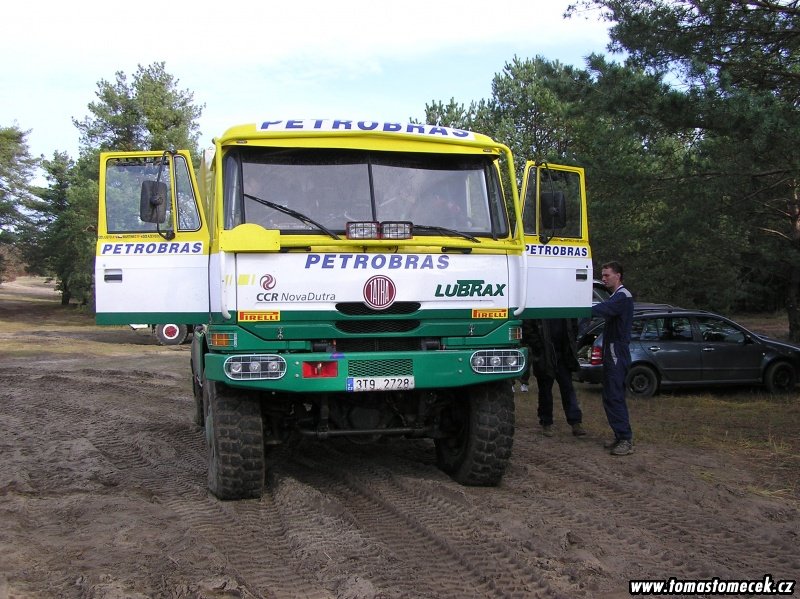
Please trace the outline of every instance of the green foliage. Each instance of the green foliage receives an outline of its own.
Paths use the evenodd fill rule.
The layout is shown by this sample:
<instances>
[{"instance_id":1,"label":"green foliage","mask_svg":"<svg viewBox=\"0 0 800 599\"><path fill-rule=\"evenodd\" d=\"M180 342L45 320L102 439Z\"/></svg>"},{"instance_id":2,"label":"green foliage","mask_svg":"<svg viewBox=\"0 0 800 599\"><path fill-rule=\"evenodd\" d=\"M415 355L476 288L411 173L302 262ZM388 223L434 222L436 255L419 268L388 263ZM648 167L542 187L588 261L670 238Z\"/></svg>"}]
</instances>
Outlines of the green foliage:
<instances>
[{"instance_id":1,"label":"green foliage","mask_svg":"<svg viewBox=\"0 0 800 599\"><path fill-rule=\"evenodd\" d=\"M0 236L10 234L19 223L25 219L20 209L31 199L30 184L38 161L30 156L26 138L29 132L20 130L16 125L11 127L0 127Z\"/></svg>"},{"instance_id":2,"label":"green foliage","mask_svg":"<svg viewBox=\"0 0 800 599\"><path fill-rule=\"evenodd\" d=\"M95 234L94 225L97 219L97 184L92 178L77 178L74 162L65 153L55 152L53 159L42 162L50 186L38 190L38 199L31 204L32 214L21 235L21 246L30 272L54 277L62 294L62 304L68 304L73 298L83 305L91 301Z\"/></svg>"},{"instance_id":3,"label":"green foliage","mask_svg":"<svg viewBox=\"0 0 800 599\"><path fill-rule=\"evenodd\" d=\"M87 105L92 116L73 122L80 132L82 151L185 149L191 150L193 156L197 156L199 134L197 120L201 115L203 107L194 104L193 95L190 91L178 89L178 80L165 71L165 63L161 62L144 67L140 65L129 84L126 73L117 72L114 83L102 79L98 84L97 101Z\"/></svg>"},{"instance_id":4,"label":"green foliage","mask_svg":"<svg viewBox=\"0 0 800 599\"><path fill-rule=\"evenodd\" d=\"M0 246L9 246L17 240L19 227L26 222L25 207L32 199L30 185L38 160L30 156L26 138L29 132L20 130L16 125L9 127L0 127ZM6 271L9 267L10 248L6 247L0 254L0 283L4 280Z\"/></svg>"},{"instance_id":5,"label":"green foliage","mask_svg":"<svg viewBox=\"0 0 800 599\"><path fill-rule=\"evenodd\" d=\"M685 91L668 94L678 100L678 110L669 110L669 102L651 115L656 122L697 140L689 146L693 158L685 162L684 179L691 180L693 193L718 212L702 213L698 217L711 217L714 244L709 244L702 256L720 254L735 262L737 276L730 276L727 288L736 290L730 300L739 309L767 310L785 302L789 317L791 338L800 340L800 148L800 28L800 9L797 1L734 0L586 0L579 5L600 8L611 23L612 49L627 52L630 64L657 74L668 73L683 83ZM714 297L723 297L724 283L717 275L707 283L718 287ZM703 265L700 260L684 260L685 266L695 269ZM750 284L735 284L746 277ZM723 250L714 245L724 242Z\"/></svg>"}]
</instances>

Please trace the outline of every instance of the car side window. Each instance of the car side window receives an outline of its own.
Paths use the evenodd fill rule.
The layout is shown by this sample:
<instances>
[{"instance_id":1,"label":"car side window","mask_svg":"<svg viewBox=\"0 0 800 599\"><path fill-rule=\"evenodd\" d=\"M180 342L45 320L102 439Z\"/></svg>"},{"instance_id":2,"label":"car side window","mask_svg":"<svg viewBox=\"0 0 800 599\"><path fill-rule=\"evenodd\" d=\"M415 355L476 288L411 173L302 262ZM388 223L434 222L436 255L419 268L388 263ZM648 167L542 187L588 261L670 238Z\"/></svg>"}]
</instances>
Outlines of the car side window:
<instances>
[{"instance_id":1,"label":"car side window","mask_svg":"<svg viewBox=\"0 0 800 599\"><path fill-rule=\"evenodd\" d=\"M659 338L659 340L668 340L691 341L693 338L691 323L688 318L677 317L673 318L665 319Z\"/></svg>"},{"instance_id":2,"label":"car side window","mask_svg":"<svg viewBox=\"0 0 800 599\"><path fill-rule=\"evenodd\" d=\"M660 324L663 325L663 319L644 319L641 321L643 325L641 336L641 340L659 340L659 332Z\"/></svg>"},{"instance_id":3,"label":"car side window","mask_svg":"<svg viewBox=\"0 0 800 599\"><path fill-rule=\"evenodd\" d=\"M711 317L698 317L697 320L699 329L701 333L703 340L707 342L721 342L737 344L744 342L745 336L743 332L728 322L723 320Z\"/></svg>"}]
</instances>

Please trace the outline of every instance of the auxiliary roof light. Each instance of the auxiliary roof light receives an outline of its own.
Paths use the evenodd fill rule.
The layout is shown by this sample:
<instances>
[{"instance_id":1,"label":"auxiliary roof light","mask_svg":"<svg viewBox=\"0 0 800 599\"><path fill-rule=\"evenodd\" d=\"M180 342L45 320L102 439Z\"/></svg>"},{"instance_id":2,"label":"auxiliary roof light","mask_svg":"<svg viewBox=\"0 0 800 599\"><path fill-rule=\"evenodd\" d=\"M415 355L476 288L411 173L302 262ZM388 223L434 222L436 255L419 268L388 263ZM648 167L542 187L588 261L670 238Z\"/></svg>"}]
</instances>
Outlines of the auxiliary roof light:
<instances>
[{"instance_id":1,"label":"auxiliary roof light","mask_svg":"<svg viewBox=\"0 0 800 599\"><path fill-rule=\"evenodd\" d=\"M392 240L409 239L412 237L412 223L404 221L386 221L381 223L372 221L359 221L346 223L346 235L348 239L356 240L365 239L388 239Z\"/></svg>"}]
</instances>

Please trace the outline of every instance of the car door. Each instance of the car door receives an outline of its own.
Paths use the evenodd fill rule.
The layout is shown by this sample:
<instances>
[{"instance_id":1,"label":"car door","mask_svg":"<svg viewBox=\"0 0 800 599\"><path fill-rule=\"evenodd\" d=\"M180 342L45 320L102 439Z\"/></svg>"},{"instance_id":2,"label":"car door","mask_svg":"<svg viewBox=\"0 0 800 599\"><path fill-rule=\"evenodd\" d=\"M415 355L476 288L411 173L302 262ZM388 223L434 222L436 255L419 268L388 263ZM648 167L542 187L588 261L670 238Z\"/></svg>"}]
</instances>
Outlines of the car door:
<instances>
[{"instance_id":1,"label":"car door","mask_svg":"<svg viewBox=\"0 0 800 599\"><path fill-rule=\"evenodd\" d=\"M532 162L528 162L525 167L522 186L523 222L526 250L527 275L526 304L523 318L589 317L593 298L592 261L589 240L584 172L582 168Z\"/></svg>"},{"instance_id":2,"label":"car door","mask_svg":"<svg viewBox=\"0 0 800 599\"><path fill-rule=\"evenodd\" d=\"M209 233L198 194L189 152L102 152L100 159L98 226L95 265L96 320L98 324L146 323L151 324L192 324L207 321L209 309L208 279Z\"/></svg>"},{"instance_id":3,"label":"car door","mask_svg":"<svg viewBox=\"0 0 800 599\"><path fill-rule=\"evenodd\" d=\"M764 354L763 349L759 344L752 342L746 332L728 320L712 315L706 315L695 318L702 340L703 380L707 382L760 382Z\"/></svg>"},{"instance_id":4,"label":"car door","mask_svg":"<svg viewBox=\"0 0 800 599\"><path fill-rule=\"evenodd\" d=\"M662 382L679 384L702 381L702 368L701 345L694 337L690 318L683 316L669 317L659 316L650 318L644 318L645 323L640 337L639 344L649 359L658 367L662 377Z\"/></svg>"}]
</instances>

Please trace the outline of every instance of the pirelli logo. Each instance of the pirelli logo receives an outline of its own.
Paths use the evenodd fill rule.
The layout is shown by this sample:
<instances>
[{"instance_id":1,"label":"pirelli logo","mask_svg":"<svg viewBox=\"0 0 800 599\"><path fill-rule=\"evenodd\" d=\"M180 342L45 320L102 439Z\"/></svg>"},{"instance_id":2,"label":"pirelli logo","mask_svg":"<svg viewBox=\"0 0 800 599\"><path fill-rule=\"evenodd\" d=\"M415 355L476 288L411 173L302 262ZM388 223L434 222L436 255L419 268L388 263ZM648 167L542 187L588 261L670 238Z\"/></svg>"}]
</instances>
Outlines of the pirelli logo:
<instances>
[{"instance_id":1,"label":"pirelli logo","mask_svg":"<svg viewBox=\"0 0 800 599\"><path fill-rule=\"evenodd\" d=\"M508 309L502 308L504 309L472 309L472 319L506 319L508 316Z\"/></svg>"},{"instance_id":2,"label":"pirelli logo","mask_svg":"<svg viewBox=\"0 0 800 599\"><path fill-rule=\"evenodd\" d=\"M271 322L280 321L280 311L243 311L239 313L238 318L239 322Z\"/></svg>"}]
</instances>

